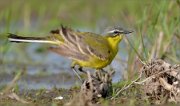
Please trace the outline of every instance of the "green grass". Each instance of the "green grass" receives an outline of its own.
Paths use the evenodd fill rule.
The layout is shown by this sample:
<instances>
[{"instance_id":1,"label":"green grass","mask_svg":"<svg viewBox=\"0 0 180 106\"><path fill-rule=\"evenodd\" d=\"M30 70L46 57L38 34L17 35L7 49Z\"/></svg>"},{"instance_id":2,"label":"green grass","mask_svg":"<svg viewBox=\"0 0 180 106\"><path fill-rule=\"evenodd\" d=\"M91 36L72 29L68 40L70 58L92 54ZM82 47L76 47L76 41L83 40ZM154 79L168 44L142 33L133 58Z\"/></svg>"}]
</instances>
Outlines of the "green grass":
<instances>
[{"instance_id":1,"label":"green grass","mask_svg":"<svg viewBox=\"0 0 180 106\"><path fill-rule=\"evenodd\" d=\"M0 63L2 68L0 72L1 73L9 70L2 65L10 63L12 64L33 62L24 50L29 44L24 45L10 44L7 40L7 33L11 32L30 36L46 36L51 29L56 29L62 24L72 27L74 29L78 29L81 31L90 31L98 33L102 33L105 28L110 26L119 25L125 27L125 28L134 30L134 33L130 36L126 37L124 40L127 47L120 50L124 52L128 55L128 59L124 63L128 65L124 71L127 71L126 77L125 77L128 82L136 77L141 66L140 60L144 62L154 58L161 58L168 61L173 64L180 63L180 0L143 0L145 1L139 0L111 0L97 1L93 0L89 1L81 0L70 1L72 0L61 1L57 0L52 1L44 0L38 3L37 0L31 0L27 1L21 0L17 0L15 1L11 0L1 1L0 2ZM125 84L123 82L115 84L115 87L120 87ZM12 58L9 57L8 53L12 53L16 55ZM129 104L133 104L135 99L129 100ZM123 64L120 61L119 64Z\"/></svg>"}]
</instances>

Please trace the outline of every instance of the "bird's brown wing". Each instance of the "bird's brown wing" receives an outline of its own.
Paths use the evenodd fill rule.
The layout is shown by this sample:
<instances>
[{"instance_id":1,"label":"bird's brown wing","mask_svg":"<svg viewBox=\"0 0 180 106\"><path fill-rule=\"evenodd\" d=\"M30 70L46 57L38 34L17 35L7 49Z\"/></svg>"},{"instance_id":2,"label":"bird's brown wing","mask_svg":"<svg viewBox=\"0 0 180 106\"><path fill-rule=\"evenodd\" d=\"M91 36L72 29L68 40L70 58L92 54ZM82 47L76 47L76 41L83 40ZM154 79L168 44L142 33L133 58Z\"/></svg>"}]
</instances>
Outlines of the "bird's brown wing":
<instances>
[{"instance_id":1,"label":"bird's brown wing","mask_svg":"<svg viewBox=\"0 0 180 106\"><path fill-rule=\"evenodd\" d=\"M69 49L69 48L64 46L61 46L57 47L50 47L49 49L54 52L63 56L67 57L71 59L85 61L86 61L90 58L86 55L84 55L76 51L73 51L73 49Z\"/></svg>"},{"instance_id":2,"label":"bird's brown wing","mask_svg":"<svg viewBox=\"0 0 180 106\"><path fill-rule=\"evenodd\" d=\"M109 59L110 55L111 49L106 39L103 37L94 33L86 32L78 32L66 27L61 26L61 29L59 30L60 37L61 35L64 40L64 44L62 46L61 44L58 50L56 50L54 49L53 51L57 52L62 55L82 60L88 60L89 58L89 56L95 56L100 59L103 60ZM58 31L56 30L51 33L57 33Z\"/></svg>"}]
</instances>

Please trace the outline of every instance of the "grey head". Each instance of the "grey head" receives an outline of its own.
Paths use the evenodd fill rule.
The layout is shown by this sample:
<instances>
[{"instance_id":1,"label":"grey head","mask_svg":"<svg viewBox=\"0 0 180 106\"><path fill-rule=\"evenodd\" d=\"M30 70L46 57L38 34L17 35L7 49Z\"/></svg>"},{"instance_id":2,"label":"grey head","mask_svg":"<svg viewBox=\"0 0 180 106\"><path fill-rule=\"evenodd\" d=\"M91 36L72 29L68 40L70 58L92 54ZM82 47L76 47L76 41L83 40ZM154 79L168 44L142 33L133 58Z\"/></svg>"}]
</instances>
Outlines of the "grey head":
<instances>
[{"instance_id":1,"label":"grey head","mask_svg":"<svg viewBox=\"0 0 180 106\"><path fill-rule=\"evenodd\" d=\"M117 26L113 27L109 27L106 31L106 34L111 35L122 35L132 33L133 31L126 30L121 27Z\"/></svg>"}]
</instances>

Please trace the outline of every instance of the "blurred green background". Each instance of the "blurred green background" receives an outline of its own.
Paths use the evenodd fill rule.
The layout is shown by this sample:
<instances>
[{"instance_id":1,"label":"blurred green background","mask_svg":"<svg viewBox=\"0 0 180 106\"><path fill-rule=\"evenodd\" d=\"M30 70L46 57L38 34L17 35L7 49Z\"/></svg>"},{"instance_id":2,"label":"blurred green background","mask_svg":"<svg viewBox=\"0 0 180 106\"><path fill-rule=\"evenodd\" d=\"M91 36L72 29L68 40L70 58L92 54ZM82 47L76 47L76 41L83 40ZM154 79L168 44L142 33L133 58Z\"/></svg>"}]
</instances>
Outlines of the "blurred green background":
<instances>
[{"instance_id":1,"label":"blurred green background","mask_svg":"<svg viewBox=\"0 0 180 106\"><path fill-rule=\"evenodd\" d=\"M180 63L180 0L105 0L55 0L51 1L47 0L40 1L36 0L0 0L0 85L2 88L9 83L18 72L23 70L24 74L22 75L21 80L17 82L17 87L28 89L29 88L51 88L55 86L69 88L70 86L78 84L78 80L74 80L74 75L69 67L70 61L62 57L48 51L47 49L50 45L34 44L19 44L7 42L7 33L15 33L24 36L47 36L52 29L57 29L62 24L71 27L76 30L93 32L102 34L106 28L117 25L127 29L134 30L134 33L125 38L120 45L120 51L112 65L113 68L117 71L114 80L116 82L122 79L131 79L135 77L141 66L140 59L143 61L147 61L154 58L161 58L173 64Z\"/></svg>"}]
</instances>

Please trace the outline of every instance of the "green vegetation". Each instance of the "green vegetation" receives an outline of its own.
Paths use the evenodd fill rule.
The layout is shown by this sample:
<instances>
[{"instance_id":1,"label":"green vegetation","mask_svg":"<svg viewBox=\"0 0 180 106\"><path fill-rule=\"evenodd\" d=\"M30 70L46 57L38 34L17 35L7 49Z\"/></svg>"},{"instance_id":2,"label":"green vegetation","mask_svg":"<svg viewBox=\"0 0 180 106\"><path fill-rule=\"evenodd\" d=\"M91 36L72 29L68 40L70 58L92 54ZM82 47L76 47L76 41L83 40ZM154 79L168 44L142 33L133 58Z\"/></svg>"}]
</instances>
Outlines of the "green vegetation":
<instances>
[{"instance_id":1,"label":"green vegetation","mask_svg":"<svg viewBox=\"0 0 180 106\"><path fill-rule=\"evenodd\" d=\"M4 73L9 73L14 76L17 75L13 73L20 73L22 69L26 71L22 76L26 77L27 66L31 65L33 67L40 66L44 67L43 65L46 60L45 58L35 61L28 49L32 44L10 44L7 40L7 32L16 33L29 36L46 36L50 30L58 28L61 24L66 25L73 28L82 31L89 31L99 33L103 33L104 29L110 26L119 25L125 28L130 29L135 31L131 36L126 36L124 40L121 44L120 52L127 55L128 59L122 61L120 53L116 59L119 63L119 64L126 65L123 71L124 73L122 82L114 84L114 94L115 96L115 91L119 89L125 85L123 84L129 83L138 76L138 72L142 66L141 61L145 63L149 60L156 58L160 58L167 61L172 64L180 64L180 0L118 0L103 0L105 1L97 0L88 0L90 1L82 0L52 0L54 1L46 0L41 1L33 0L1 0L0 3L0 75L4 76ZM138 88L132 88L124 92L113 101L113 103L120 103L126 105L149 104L149 101L139 101L139 93ZM49 52L43 48L47 48L47 45L41 45L33 50L32 53L37 53L43 57L47 57ZM44 74L47 69L41 68L38 76L48 75L50 73ZM108 104L110 100L103 100L104 104ZM14 83L16 91L19 87ZM52 101L52 105L56 105L56 102ZM27 95L23 96L27 100ZM35 96L30 96L30 100ZM1 90L5 87L0 86ZM61 70L67 70L66 69L58 69ZM12 65L16 66L11 68ZM67 80L65 78L64 82ZM19 72L15 71L20 70ZM37 98L40 99L43 97Z\"/></svg>"}]
</instances>

